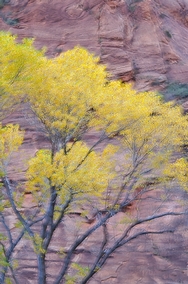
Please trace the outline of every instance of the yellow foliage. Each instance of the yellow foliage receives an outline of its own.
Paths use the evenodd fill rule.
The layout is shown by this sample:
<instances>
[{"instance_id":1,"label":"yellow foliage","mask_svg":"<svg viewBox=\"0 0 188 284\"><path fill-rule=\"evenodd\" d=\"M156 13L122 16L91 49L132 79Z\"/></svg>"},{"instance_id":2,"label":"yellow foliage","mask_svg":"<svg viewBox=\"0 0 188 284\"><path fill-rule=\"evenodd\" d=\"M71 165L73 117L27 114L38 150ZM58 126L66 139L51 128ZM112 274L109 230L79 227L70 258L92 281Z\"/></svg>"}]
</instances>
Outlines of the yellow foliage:
<instances>
[{"instance_id":1,"label":"yellow foliage","mask_svg":"<svg viewBox=\"0 0 188 284\"><path fill-rule=\"evenodd\" d=\"M84 278L88 273L89 272L89 268L87 266L83 266L76 263L72 263L72 268L77 272L76 276L78 277L76 278L82 277Z\"/></svg>"},{"instance_id":2,"label":"yellow foliage","mask_svg":"<svg viewBox=\"0 0 188 284\"><path fill-rule=\"evenodd\" d=\"M2 175L5 173L7 164L10 157L13 152L17 151L20 145L22 144L23 140L23 131L20 131L18 125L14 125L10 124L5 127L2 127L0 124L0 175Z\"/></svg>"},{"instance_id":3,"label":"yellow foliage","mask_svg":"<svg viewBox=\"0 0 188 284\"><path fill-rule=\"evenodd\" d=\"M36 254L40 254L40 253L44 254L45 252L45 250L43 248L43 240L40 236L39 234L35 233L34 237L32 239L34 247L34 250Z\"/></svg>"},{"instance_id":4,"label":"yellow foliage","mask_svg":"<svg viewBox=\"0 0 188 284\"><path fill-rule=\"evenodd\" d=\"M1 57L0 80L0 88L7 90L5 91L14 94L20 94L20 90L25 91L27 90L26 84L33 75L32 69L34 71L40 63L40 61L43 57L44 51L37 51L33 46L33 39L25 39L20 43L16 43L16 37L10 34L1 31L0 34Z\"/></svg>"},{"instance_id":5,"label":"yellow foliage","mask_svg":"<svg viewBox=\"0 0 188 284\"><path fill-rule=\"evenodd\" d=\"M92 115L92 110L96 109L104 99L103 88L106 81L106 74L104 66L97 64L99 59L94 57L87 51L83 48L79 47L75 47L72 51L68 51L54 59L44 59L40 67L38 67L31 81L32 86L28 91L30 101L34 110L45 125L52 136L58 133L64 138L71 134L74 138L77 135L81 128L85 126Z\"/></svg>"},{"instance_id":6,"label":"yellow foliage","mask_svg":"<svg viewBox=\"0 0 188 284\"><path fill-rule=\"evenodd\" d=\"M30 182L26 184L26 190L28 191L43 190L41 189L47 190L50 188L49 179L51 176L53 171L50 152L49 150L41 150L37 152L36 157L32 158L29 162L29 168L27 172L27 176L29 181Z\"/></svg>"},{"instance_id":7,"label":"yellow foliage","mask_svg":"<svg viewBox=\"0 0 188 284\"><path fill-rule=\"evenodd\" d=\"M13 283L10 277L9 279L8 276L5 281L6 284L12 284Z\"/></svg>"},{"instance_id":8,"label":"yellow foliage","mask_svg":"<svg viewBox=\"0 0 188 284\"><path fill-rule=\"evenodd\" d=\"M94 151L90 152L90 149L82 142L76 142L66 154L63 149L56 153L52 161L51 151L39 151L35 158L31 159L29 164L27 189L33 192L37 190L44 191L49 189L50 185L55 187L63 203L70 193L78 195L88 194L99 197L108 186L108 182L114 175L112 174L111 165L109 158L111 151L110 147L106 149L100 154L95 153Z\"/></svg>"},{"instance_id":9,"label":"yellow foliage","mask_svg":"<svg viewBox=\"0 0 188 284\"><path fill-rule=\"evenodd\" d=\"M165 168L164 173L167 176L171 178L173 178L179 181L180 185L186 190L188 190L188 162L185 158L181 158L170 164Z\"/></svg>"},{"instance_id":10,"label":"yellow foliage","mask_svg":"<svg viewBox=\"0 0 188 284\"><path fill-rule=\"evenodd\" d=\"M161 180L171 160L171 156L174 151L179 151L179 147L185 143L188 132L188 127L187 117L182 115L180 107L175 106L171 103L166 103L154 92L138 92L129 84L125 84L118 81L107 81L108 75L104 66L99 64L99 60L83 48L78 46L54 58L50 59L44 56L44 50L38 52L33 46L33 40L25 39L22 43L16 44L16 38L10 34L0 33L1 53L0 88L6 93L20 94L20 92L27 93L27 99L30 103L33 110L44 124L52 143L52 151L39 151L36 157L31 160L28 172L28 179L27 190L34 192L40 190L48 192L51 186L55 187L63 201L69 193L100 195L106 188L109 180L113 178L108 167L113 162L106 155L105 151L113 156L115 151L109 148L99 155L93 152L83 143L77 141L82 138L82 134L90 127L102 130L110 137L116 136L121 140L121 144L124 149L124 163L121 167L122 179L136 178L143 183L146 172L153 176L162 175ZM0 147L6 160L9 150L4 151L4 142L2 137ZM181 169L180 165L175 169Z\"/></svg>"},{"instance_id":11,"label":"yellow foliage","mask_svg":"<svg viewBox=\"0 0 188 284\"><path fill-rule=\"evenodd\" d=\"M134 171L134 177L137 177L138 182L144 182L144 172L150 172L150 175L156 175L156 170L159 170L157 176L162 175L162 171L172 162L171 159L172 154L176 151L180 152L180 146L186 143L188 132L188 123L187 116L183 116L180 106L173 106L173 103L165 103L155 92L142 92L138 93L134 90L132 88L130 84L125 84L115 81L110 83L106 86L105 99L103 103L96 111L96 119L91 122L91 125L101 127L101 125L105 128L108 135L112 136L117 133L125 150L124 153L124 164L121 165L121 169L128 178L131 176L128 174Z\"/></svg>"}]
</instances>

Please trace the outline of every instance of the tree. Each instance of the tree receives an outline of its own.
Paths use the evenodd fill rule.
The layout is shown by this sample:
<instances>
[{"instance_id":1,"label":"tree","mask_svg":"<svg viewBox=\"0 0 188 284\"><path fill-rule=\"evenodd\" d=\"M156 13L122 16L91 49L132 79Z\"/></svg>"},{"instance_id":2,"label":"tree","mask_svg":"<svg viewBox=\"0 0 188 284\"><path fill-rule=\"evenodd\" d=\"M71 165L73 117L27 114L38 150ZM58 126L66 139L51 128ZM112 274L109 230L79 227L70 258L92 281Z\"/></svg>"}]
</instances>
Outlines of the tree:
<instances>
[{"instance_id":1,"label":"tree","mask_svg":"<svg viewBox=\"0 0 188 284\"><path fill-rule=\"evenodd\" d=\"M143 230L142 224L171 215L178 216L185 213L182 207L182 212L156 209L149 216L128 215L127 210L131 204L137 203L158 185L164 197L164 185L170 187L172 181L177 180L182 187L187 188L187 161L182 156L181 148L186 142L188 126L187 117L182 115L180 107L174 106L172 102L165 103L155 92L138 92L132 89L131 85L122 83L118 81L109 81L105 67L99 64L99 60L83 48L77 47L60 55L56 58L50 59L46 58L43 51L36 51L32 45L31 41L25 40L18 45L15 41L15 37L2 33L0 37L2 49L1 68L1 87L7 96L15 97L18 101L23 100L27 101L36 115L43 124L50 141L51 147L47 150L41 150L28 162L27 181L23 192L19 192L9 179L7 170L12 151L17 151L23 140L23 133L18 126L9 125L0 127L0 174L2 179L0 205L0 220L4 233L0 235L0 247L1 265L0 278L2 283L11 276L13 283L19 283L18 275L14 261L16 247L23 239L27 239L30 243L36 256L36 264L38 268L38 284L48 283L48 269L46 262L50 247L54 241L54 236L59 227L66 223L67 216L76 210L80 213L77 235L73 237L70 231L71 245L67 248L60 246L57 253L63 260L57 276L53 279L53 283L87 283L103 266L108 258L120 247L143 235L150 234L161 234L170 231L165 229L160 230L153 228ZM95 232L99 232L100 236L99 246L90 266L85 267L82 263L78 263L72 258L75 254ZM24 195L27 191L31 193L37 209L30 212L29 217L21 211ZM123 215L119 224L123 224L123 229L119 230L115 238L111 238L110 221L122 211ZM6 215L7 208L11 208L17 220L17 234L12 234ZM84 140L84 134L92 129L98 130L99 138L89 147ZM105 140L107 145L100 151L95 149ZM93 217L89 217L89 210L94 209ZM121 160L117 161L117 154L121 151ZM90 225L84 227L86 220ZM118 164L120 171L115 170ZM178 157L173 153L179 153ZM75 220L75 229L77 225Z\"/></svg>"}]
</instances>

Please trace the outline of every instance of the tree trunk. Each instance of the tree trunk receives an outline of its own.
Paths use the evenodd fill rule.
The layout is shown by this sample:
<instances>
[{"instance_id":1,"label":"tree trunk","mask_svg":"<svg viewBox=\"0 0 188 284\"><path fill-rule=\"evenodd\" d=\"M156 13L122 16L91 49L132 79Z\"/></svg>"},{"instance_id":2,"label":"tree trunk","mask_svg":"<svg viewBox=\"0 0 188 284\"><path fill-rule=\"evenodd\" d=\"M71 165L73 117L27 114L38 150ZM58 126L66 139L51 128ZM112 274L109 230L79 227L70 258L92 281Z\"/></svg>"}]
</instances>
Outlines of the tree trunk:
<instances>
[{"instance_id":1,"label":"tree trunk","mask_svg":"<svg viewBox=\"0 0 188 284\"><path fill-rule=\"evenodd\" d=\"M38 284L46 284L46 276L45 261L45 255L43 254L39 254L37 258L38 258Z\"/></svg>"}]
</instances>

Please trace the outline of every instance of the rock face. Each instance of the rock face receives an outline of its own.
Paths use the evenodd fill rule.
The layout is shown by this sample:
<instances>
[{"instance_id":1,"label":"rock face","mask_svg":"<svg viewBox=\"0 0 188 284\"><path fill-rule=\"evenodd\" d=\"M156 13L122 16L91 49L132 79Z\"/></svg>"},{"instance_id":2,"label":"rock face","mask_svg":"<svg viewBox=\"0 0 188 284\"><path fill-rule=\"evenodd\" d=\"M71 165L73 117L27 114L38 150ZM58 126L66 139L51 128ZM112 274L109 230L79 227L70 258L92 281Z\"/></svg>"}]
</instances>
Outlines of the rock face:
<instances>
[{"instance_id":1,"label":"rock face","mask_svg":"<svg viewBox=\"0 0 188 284\"><path fill-rule=\"evenodd\" d=\"M188 64L188 53L187 49L188 41L188 2L185 0L125 0L63 0L54 0L50 1L44 0L5 0L0 11L0 27L13 33L17 34L20 39L24 37L34 37L36 40L35 44L39 48L43 46L47 46L47 55L54 56L75 46L80 45L85 47L100 57L102 62L107 64L109 70L115 78L120 78L125 81L134 81L137 88L142 89L149 89L153 86L161 85L171 81L187 82Z\"/></svg>"},{"instance_id":2,"label":"rock face","mask_svg":"<svg viewBox=\"0 0 188 284\"><path fill-rule=\"evenodd\" d=\"M168 216L153 223L148 223L141 227L141 230L172 230L174 233L141 236L120 248L109 258L106 264L99 273L94 276L89 282L91 284L122 284L127 283L134 284L138 283L143 284L175 284L180 283L187 284L188 276L187 262L188 248L188 222L187 217L177 216L179 217ZM9 176L12 183L21 183L21 187L25 181L25 171L27 167L27 162L30 157L34 156L37 150L41 148L48 148L50 144L42 126L32 113L28 105L26 103L14 111L4 122L19 123L22 129L25 129L25 140L18 154L14 155L9 168ZM80 219L78 212L67 215L65 221L61 223L53 238L52 242L48 250L48 256L46 260L47 266L47 283L52 284L60 269L62 264L62 259L59 255L59 247L69 248L73 239L77 238L78 234L89 228L94 224L87 221L83 222L83 218ZM176 187L168 189L166 193L168 200L164 201L161 198L161 192L157 190L156 185L154 185L153 189L136 204L134 204L130 207L128 212L132 218L142 217L151 215L155 212L174 211L183 211L182 202L187 206L188 195L186 192L182 192ZM14 254L14 258L18 260L19 267L16 271L16 276L19 283L28 284L37 284L37 263L36 256L31 248L30 242L27 238L19 243ZM101 244L102 233L99 229L76 252L73 259L78 262L87 267L96 256ZM126 224L119 223L125 216L124 212L120 212L117 216L113 217L108 224L111 239L114 240L118 235L118 231L125 230ZM21 212L29 217L31 210L37 210L30 193L26 194ZM12 211L9 208L6 212L6 219L13 235L16 235L17 229L15 224L16 220ZM97 137L97 133L91 132L86 134L83 138L91 147L96 141ZM117 161L121 160L122 153L118 153ZM104 146L104 144L98 146L97 150ZM2 234L2 228L0 225L0 231Z\"/></svg>"},{"instance_id":3,"label":"rock face","mask_svg":"<svg viewBox=\"0 0 188 284\"><path fill-rule=\"evenodd\" d=\"M102 63L107 64L113 78L119 78L125 81L132 81L138 89L149 89L164 86L169 82L177 81L183 83L187 83L188 63L188 0L182 0L62 0L3 0L0 9L0 27L4 30L8 30L17 35L19 39L26 37L34 37L36 48L47 46L47 56L55 56L77 45L85 46L90 52L100 56ZM158 236L145 236L118 250L109 260L104 268L90 283L94 284L103 283L122 284L127 283L134 284L138 283L147 284L165 284L188 283L187 257L188 253L188 227L187 218L166 218L163 224L156 223L156 228L165 227L177 229L175 233ZM35 154L37 149L48 147L49 142L40 125L29 109L25 104L3 122L19 123L26 132L21 154L15 156L10 168L11 179L15 182L25 182L24 172L27 167L27 159ZM29 250L26 242L19 245L16 255L22 264L22 269L18 273L19 281L24 284L36 283L36 276L35 258ZM56 249L62 238L62 230L66 234L66 230L75 220L68 216L67 225L59 230L52 245L48 265L52 267L51 276L55 275L60 262L57 258ZM97 247L97 235L85 246L85 253L80 260L87 265L94 254ZM187 194L179 192L175 187L169 194L169 202L162 204L167 208L176 207L178 199L188 199ZM148 214L153 206L159 206L157 196L151 195L153 201L149 204L143 201L140 214ZM24 204L26 210L32 205L30 197L28 194ZM87 142L91 144L96 135L86 137ZM9 212L8 217L14 231L14 221ZM183 103L187 112L187 103ZM81 255L74 256L79 259ZM49 275L49 284L51 279Z\"/></svg>"}]
</instances>

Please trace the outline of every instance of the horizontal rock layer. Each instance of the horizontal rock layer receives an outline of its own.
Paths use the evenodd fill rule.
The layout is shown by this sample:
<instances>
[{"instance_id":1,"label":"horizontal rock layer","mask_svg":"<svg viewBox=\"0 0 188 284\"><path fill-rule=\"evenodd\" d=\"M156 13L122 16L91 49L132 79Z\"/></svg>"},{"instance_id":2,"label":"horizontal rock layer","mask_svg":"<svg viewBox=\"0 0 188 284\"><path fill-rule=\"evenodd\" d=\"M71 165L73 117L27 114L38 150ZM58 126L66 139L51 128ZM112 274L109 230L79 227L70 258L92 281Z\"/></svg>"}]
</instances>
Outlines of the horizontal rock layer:
<instances>
[{"instance_id":1,"label":"horizontal rock layer","mask_svg":"<svg viewBox=\"0 0 188 284\"><path fill-rule=\"evenodd\" d=\"M172 81L179 81L183 83L187 83L188 61L188 53L187 49L188 41L188 2L185 0L143 0L139 1L131 0L63 0L54 0L50 1L42 0L12 0L6 1L0 10L0 25L1 29L8 30L17 35L20 39L26 37L35 37L36 48L47 47L47 55L54 56L77 45L83 46L100 57L102 62L107 65L109 70L115 78L120 78L125 81L134 81L137 88L142 89L150 89L153 85L157 86Z\"/></svg>"}]
</instances>

